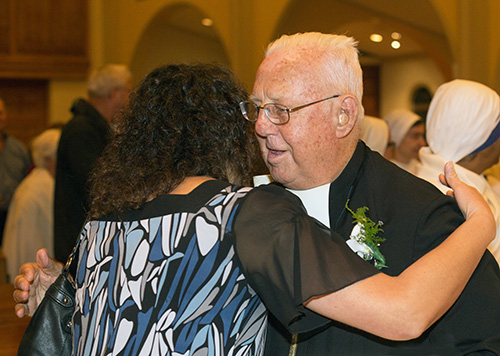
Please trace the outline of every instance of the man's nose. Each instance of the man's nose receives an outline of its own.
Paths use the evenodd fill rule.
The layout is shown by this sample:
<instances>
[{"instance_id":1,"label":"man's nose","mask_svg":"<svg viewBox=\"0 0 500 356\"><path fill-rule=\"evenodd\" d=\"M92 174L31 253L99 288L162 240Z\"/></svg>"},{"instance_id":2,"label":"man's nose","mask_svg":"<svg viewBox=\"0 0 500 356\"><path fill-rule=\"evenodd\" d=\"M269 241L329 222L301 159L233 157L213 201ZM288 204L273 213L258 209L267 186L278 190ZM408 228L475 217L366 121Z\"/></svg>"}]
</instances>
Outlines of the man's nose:
<instances>
[{"instance_id":1,"label":"man's nose","mask_svg":"<svg viewBox=\"0 0 500 356\"><path fill-rule=\"evenodd\" d=\"M265 137L268 135L275 133L277 130L277 125L273 124L268 118L265 113L264 109L260 109L258 115L257 120L255 123L255 130L256 134L260 136Z\"/></svg>"}]
</instances>

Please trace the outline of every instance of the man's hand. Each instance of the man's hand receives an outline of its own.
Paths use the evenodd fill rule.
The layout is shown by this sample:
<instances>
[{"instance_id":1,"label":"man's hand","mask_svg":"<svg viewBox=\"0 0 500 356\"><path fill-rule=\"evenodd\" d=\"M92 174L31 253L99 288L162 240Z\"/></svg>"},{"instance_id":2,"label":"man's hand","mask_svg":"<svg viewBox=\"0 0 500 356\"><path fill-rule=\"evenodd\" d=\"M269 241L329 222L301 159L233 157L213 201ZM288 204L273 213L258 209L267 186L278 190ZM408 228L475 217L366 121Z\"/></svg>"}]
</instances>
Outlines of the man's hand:
<instances>
[{"instance_id":1,"label":"man's hand","mask_svg":"<svg viewBox=\"0 0 500 356\"><path fill-rule=\"evenodd\" d=\"M15 277L13 298L17 304L15 306L15 313L20 318L26 315L32 316L38 306L43 298L47 289L57 278L62 271L63 265L49 257L46 249L39 249L36 255L36 263L26 263L21 266L20 270L20 274Z\"/></svg>"}]
</instances>

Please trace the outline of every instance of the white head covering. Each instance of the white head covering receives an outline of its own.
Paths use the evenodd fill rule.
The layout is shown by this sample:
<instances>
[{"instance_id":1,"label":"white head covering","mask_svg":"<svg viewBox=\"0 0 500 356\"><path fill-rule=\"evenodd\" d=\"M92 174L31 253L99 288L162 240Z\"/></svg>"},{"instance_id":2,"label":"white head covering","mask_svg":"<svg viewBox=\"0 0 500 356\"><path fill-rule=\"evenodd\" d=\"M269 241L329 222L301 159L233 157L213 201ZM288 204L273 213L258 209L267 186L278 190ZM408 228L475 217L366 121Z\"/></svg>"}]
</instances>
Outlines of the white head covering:
<instances>
[{"instance_id":1,"label":"white head covering","mask_svg":"<svg viewBox=\"0 0 500 356\"><path fill-rule=\"evenodd\" d=\"M384 120L388 123L390 130L391 135L391 139L394 143L397 148L416 122L423 119L420 116L406 109L397 109L385 115Z\"/></svg>"},{"instance_id":2,"label":"white head covering","mask_svg":"<svg viewBox=\"0 0 500 356\"><path fill-rule=\"evenodd\" d=\"M499 122L500 106L500 97L495 91L482 84L471 81L457 79L441 85L437 90L431 102L427 116L426 125L426 135L428 144L434 154L438 155L448 160L456 162L473 152L486 142L488 138Z\"/></svg>"},{"instance_id":3,"label":"white head covering","mask_svg":"<svg viewBox=\"0 0 500 356\"><path fill-rule=\"evenodd\" d=\"M389 128L386 122L382 119L370 116L365 116L361 124L361 139L373 150L380 153L383 156L388 145L389 137Z\"/></svg>"}]
</instances>

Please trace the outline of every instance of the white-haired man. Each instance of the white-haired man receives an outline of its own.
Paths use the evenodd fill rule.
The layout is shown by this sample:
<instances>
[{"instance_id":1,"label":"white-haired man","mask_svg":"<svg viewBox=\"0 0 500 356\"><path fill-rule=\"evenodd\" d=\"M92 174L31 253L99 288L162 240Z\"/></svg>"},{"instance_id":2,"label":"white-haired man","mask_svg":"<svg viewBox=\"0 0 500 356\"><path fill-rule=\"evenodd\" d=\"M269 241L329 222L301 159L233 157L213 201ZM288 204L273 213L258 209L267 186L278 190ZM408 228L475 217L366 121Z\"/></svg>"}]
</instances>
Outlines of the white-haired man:
<instances>
[{"instance_id":1,"label":"white-haired man","mask_svg":"<svg viewBox=\"0 0 500 356\"><path fill-rule=\"evenodd\" d=\"M65 261L73 248L85 219L85 214L88 206L87 183L90 173L97 159L108 142L110 137L110 123L114 116L123 106L127 101L132 87L131 74L125 65L109 64L95 71L90 75L87 85L88 99L77 99L71 109L73 116L63 129L57 154L57 162L54 207L54 251L56 260Z\"/></svg>"},{"instance_id":2,"label":"white-haired man","mask_svg":"<svg viewBox=\"0 0 500 356\"><path fill-rule=\"evenodd\" d=\"M361 104L362 94L362 75L354 40L348 37L315 33L307 33L282 37L270 45L257 73L250 101L241 104L243 114L250 120L255 122L255 130L265 161L274 180L303 197L313 190L316 196L313 200L302 199L309 213L314 216L316 210L310 208L311 204L321 207L317 218L348 239L353 229L353 213L359 208L368 208L366 214L373 222L383 222L381 235L387 239L379 247L386 260L375 254L364 253L359 245L357 252L376 262L389 275L398 275L409 265L445 239L463 220L455 202L428 183L415 177L374 153L359 139L363 108ZM306 356L349 355L415 354L419 355L482 352L500 353L500 271L492 255L487 251L458 301L447 314L418 339L406 342L391 342L318 316L300 330L295 327L298 321L308 316L304 310L297 308L295 319L277 321L271 317L265 353L274 356L293 354ZM312 306L314 300L297 301L298 306L303 303ZM302 333L292 336L287 330L295 330ZM318 291L321 296L329 291ZM371 298L368 294L359 298Z\"/></svg>"}]
</instances>

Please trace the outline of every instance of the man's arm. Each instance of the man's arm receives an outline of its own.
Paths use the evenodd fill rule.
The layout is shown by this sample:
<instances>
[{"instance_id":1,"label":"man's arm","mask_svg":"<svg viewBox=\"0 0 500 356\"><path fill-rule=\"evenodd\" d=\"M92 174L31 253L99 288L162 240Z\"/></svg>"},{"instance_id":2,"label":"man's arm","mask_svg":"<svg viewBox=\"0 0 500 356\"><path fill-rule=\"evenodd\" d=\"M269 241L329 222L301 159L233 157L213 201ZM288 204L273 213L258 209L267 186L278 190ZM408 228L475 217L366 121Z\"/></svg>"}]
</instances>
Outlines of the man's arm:
<instances>
[{"instance_id":1,"label":"man's arm","mask_svg":"<svg viewBox=\"0 0 500 356\"><path fill-rule=\"evenodd\" d=\"M36 255L36 263L26 263L21 266L19 275L15 277L14 284L14 289L13 297L17 304L15 306L15 313L20 318L26 315L32 316L38 306L43 298L47 289L57 278L61 272L63 265L49 257L46 249L40 249Z\"/></svg>"}]
</instances>

